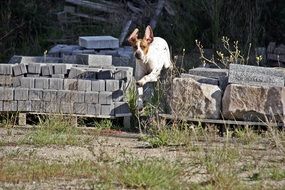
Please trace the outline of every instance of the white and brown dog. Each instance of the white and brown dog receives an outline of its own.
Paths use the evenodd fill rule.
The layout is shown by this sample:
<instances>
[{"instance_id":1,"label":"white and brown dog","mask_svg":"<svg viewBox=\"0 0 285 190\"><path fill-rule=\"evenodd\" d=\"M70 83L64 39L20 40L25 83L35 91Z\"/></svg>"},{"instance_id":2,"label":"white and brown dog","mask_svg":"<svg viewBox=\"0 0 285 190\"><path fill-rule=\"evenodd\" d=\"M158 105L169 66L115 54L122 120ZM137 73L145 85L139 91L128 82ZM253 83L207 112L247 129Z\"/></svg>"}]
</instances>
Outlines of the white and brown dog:
<instances>
[{"instance_id":1,"label":"white and brown dog","mask_svg":"<svg viewBox=\"0 0 285 190\"><path fill-rule=\"evenodd\" d=\"M172 68L172 63L169 48L167 42L163 38L159 37L154 37L152 29L150 26L147 26L143 40L138 38L138 34L139 30L136 28L132 33L128 39L129 43L131 44L134 49L134 55L136 59L135 79L138 86L143 86L149 82L154 82L158 80L162 69L165 68Z\"/></svg>"}]
</instances>

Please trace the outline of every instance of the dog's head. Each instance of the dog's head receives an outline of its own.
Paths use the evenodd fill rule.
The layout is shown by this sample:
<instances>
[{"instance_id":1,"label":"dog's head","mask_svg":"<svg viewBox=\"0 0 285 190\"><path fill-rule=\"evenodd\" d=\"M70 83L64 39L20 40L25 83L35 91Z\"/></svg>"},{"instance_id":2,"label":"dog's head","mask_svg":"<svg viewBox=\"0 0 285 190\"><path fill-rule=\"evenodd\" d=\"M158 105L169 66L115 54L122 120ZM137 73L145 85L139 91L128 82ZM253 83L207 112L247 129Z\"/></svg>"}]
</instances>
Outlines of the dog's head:
<instances>
[{"instance_id":1,"label":"dog's head","mask_svg":"<svg viewBox=\"0 0 285 190\"><path fill-rule=\"evenodd\" d=\"M154 37L152 28L149 26L146 27L146 28L144 37L141 39L138 38L138 34L139 30L136 28L132 33L128 39L128 41L132 46L134 50L134 54L136 58L136 59L144 61L147 54L148 53L150 44L153 42Z\"/></svg>"}]
</instances>

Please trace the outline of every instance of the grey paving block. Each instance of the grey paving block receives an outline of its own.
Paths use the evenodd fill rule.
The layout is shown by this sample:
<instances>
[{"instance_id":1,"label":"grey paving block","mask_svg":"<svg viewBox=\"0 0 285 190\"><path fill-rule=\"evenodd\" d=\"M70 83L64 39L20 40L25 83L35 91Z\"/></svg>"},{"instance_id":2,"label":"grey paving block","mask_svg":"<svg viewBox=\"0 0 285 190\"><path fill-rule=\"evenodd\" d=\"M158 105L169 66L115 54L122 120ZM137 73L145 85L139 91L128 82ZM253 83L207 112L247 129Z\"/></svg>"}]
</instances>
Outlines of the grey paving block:
<instances>
[{"instance_id":1,"label":"grey paving block","mask_svg":"<svg viewBox=\"0 0 285 190\"><path fill-rule=\"evenodd\" d=\"M79 37L79 45L82 47L89 49L114 49L119 48L119 41L118 39L111 36L83 36Z\"/></svg>"},{"instance_id":2,"label":"grey paving block","mask_svg":"<svg viewBox=\"0 0 285 190\"><path fill-rule=\"evenodd\" d=\"M60 107L60 102L54 101L50 102L44 102L44 109L45 113L59 113Z\"/></svg>"},{"instance_id":3,"label":"grey paving block","mask_svg":"<svg viewBox=\"0 0 285 190\"><path fill-rule=\"evenodd\" d=\"M45 102L40 100L34 100L36 101L31 101L31 110L32 112L43 113L45 112Z\"/></svg>"},{"instance_id":4,"label":"grey paving block","mask_svg":"<svg viewBox=\"0 0 285 190\"><path fill-rule=\"evenodd\" d=\"M64 55L72 55L72 53L73 51L81 48L79 45L70 45L62 44L58 44L54 46L48 51L48 55L56 57L62 57Z\"/></svg>"},{"instance_id":5,"label":"grey paving block","mask_svg":"<svg viewBox=\"0 0 285 190\"><path fill-rule=\"evenodd\" d=\"M113 103L114 102L118 102L123 101L124 97L124 94L122 90L116 90L118 91L114 91L112 94Z\"/></svg>"},{"instance_id":6,"label":"grey paving block","mask_svg":"<svg viewBox=\"0 0 285 190\"><path fill-rule=\"evenodd\" d=\"M12 86L15 87L20 87L21 85L21 78L24 76L19 76L17 77L13 77L12 80Z\"/></svg>"},{"instance_id":7,"label":"grey paving block","mask_svg":"<svg viewBox=\"0 0 285 190\"><path fill-rule=\"evenodd\" d=\"M74 103L72 102L60 102L60 105L59 112L65 114L72 114L73 112L74 107Z\"/></svg>"},{"instance_id":8,"label":"grey paving block","mask_svg":"<svg viewBox=\"0 0 285 190\"><path fill-rule=\"evenodd\" d=\"M41 72L41 64L39 63L28 63L27 68L28 73L31 74L40 74Z\"/></svg>"},{"instance_id":9,"label":"grey paving block","mask_svg":"<svg viewBox=\"0 0 285 190\"><path fill-rule=\"evenodd\" d=\"M105 80L106 87L106 91L108 91L112 92L116 91L120 89L120 81L118 80Z\"/></svg>"},{"instance_id":10,"label":"grey paving block","mask_svg":"<svg viewBox=\"0 0 285 190\"><path fill-rule=\"evenodd\" d=\"M20 112L27 112L31 111L31 101L18 101L17 106L18 106L17 110Z\"/></svg>"},{"instance_id":11,"label":"grey paving block","mask_svg":"<svg viewBox=\"0 0 285 190\"><path fill-rule=\"evenodd\" d=\"M57 101L57 93L58 91L56 90L46 89L44 90L43 91L43 100L47 102L52 102Z\"/></svg>"},{"instance_id":12,"label":"grey paving block","mask_svg":"<svg viewBox=\"0 0 285 190\"><path fill-rule=\"evenodd\" d=\"M87 114L90 115L100 115L101 111L101 106L100 104L90 103L88 104L87 105Z\"/></svg>"},{"instance_id":13,"label":"grey paving block","mask_svg":"<svg viewBox=\"0 0 285 190\"><path fill-rule=\"evenodd\" d=\"M68 78L73 79L79 78L85 73L85 69L78 67L72 67L69 72L68 77Z\"/></svg>"},{"instance_id":14,"label":"grey paving block","mask_svg":"<svg viewBox=\"0 0 285 190\"><path fill-rule=\"evenodd\" d=\"M26 77L36 78L40 77L40 74L28 74L30 73L26 74Z\"/></svg>"},{"instance_id":15,"label":"grey paving block","mask_svg":"<svg viewBox=\"0 0 285 190\"><path fill-rule=\"evenodd\" d=\"M34 85L35 88L40 89L48 89L49 85L49 78L35 78L34 81L35 84Z\"/></svg>"},{"instance_id":16,"label":"grey paving block","mask_svg":"<svg viewBox=\"0 0 285 190\"><path fill-rule=\"evenodd\" d=\"M91 80L88 80L78 79L78 90L81 91L91 91Z\"/></svg>"},{"instance_id":17,"label":"grey paving block","mask_svg":"<svg viewBox=\"0 0 285 190\"><path fill-rule=\"evenodd\" d=\"M78 80L76 79L64 79L64 90L78 90Z\"/></svg>"},{"instance_id":18,"label":"grey paving block","mask_svg":"<svg viewBox=\"0 0 285 190\"><path fill-rule=\"evenodd\" d=\"M112 64L112 56L110 55L105 55L87 54L78 54L80 55L76 55L76 62L77 64L93 66L111 66Z\"/></svg>"},{"instance_id":19,"label":"grey paving block","mask_svg":"<svg viewBox=\"0 0 285 190\"><path fill-rule=\"evenodd\" d=\"M131 114L130 109L128 103L124 102L115 102L114 105L115 112L115 116L121 116Z\"/></svg>"},{"instance_id":20,"label":"grey paving block","mask_svg":"<svg viewBox=\"0 0 285 190\"><path fill-rule=\"evenodd\" d=\"M131 67L116 67L116 70L114 72L114 78L118 80L130 80L132 78L133 74L133 68Z\"/></svg>"},{"instance_id":21,"label":"grey paving block","mask_svg":"<svg viewBox=\"0 0 285 190\"><path fill-rule=\"evenodd\" d=\"M206 77L195 75L184 73L182 73L180 77L183 78L191 78L200 83L202 83L214 85L219 85L219 81L218 79Z\"/></svg>"},{"instance_id":22,"label":"grey paving block","mask_svg":"<svg viewBox=\"0 0 285 190\"><path fill-rule=\"evenodd\" d=\"M28 100L29 98L29 89L27 88L15 88L14 91L14 100Z\"/></svg>"},{"instance_id":23,"label":"grey paving block","mask_svg":"<svg viewBox=\"0 0 285 190\"><path fill-rule=\"evenodd\" d=\"M3 100L1 100L0 103L0 112L3 111Z\"/></svg>"},{"instance_id":24,"label":"grey paving block","mask_svg":"<svg viewBox=\"0 0 285 190\"><path fill-rule=\"evenodd\" d=\"M0 75L12 75L12 68L13 64L0 64Z\"/></svg>"},{"instance_id":25,"label":"grey paving block","mask_svg":"<svg viewBox=\"0 0 285 190\"><path fill-rule=\"evenodd\" d=\"M102 92L100 91L105 91L106 90L105 87L105 80L94 80L96 81L91 81L91 90L93 91Z\"/></svg>"},{"instance_id":26,"label":"grey paving block","mask_svg":"<svg viewBox=\"0 0 285 190\"><path fill-rule=\"evenodd\" d=\"M13 80L11 79L13 79L11 75L0 75L0 86L12 86L13 84Z\"/></svg>"},{"instance_id":27,"label":"grey paving block","mask_svg":"<svg viewBox=\"0 0 285 190\"><path fill-rule=\"evenodd\" d=\"M54 75L53 70L53 65L51 64L45 64L47 65L42 65L41 68L41 75L44 76L51 76L53 73Z\"/></svg>"},{"instance_id":28,"label":"grey paving block","mask_svg":"<svg viewBox=\"0 0 285 190\"><path fill-rule=\"evenodd\" d=\"M113 101L112 94L113 94L112 92L108 92L104 91L105 92L99 92L99 104L111 104Z\"/></svg>"},{"instance_id":29,"label":"grey paving block","mask_svg":"<svg viewBox=\"0 0 285 190\"><path fill-rule=\"evenodd\" d=\"M14 65L12 69L13 69L13 75L16 76L23 75L27 73L27 69L25 64L18 64Z\"/></svg>"},{"instance_id":30,"label":"grey paving block","mask_svg":"<svg viewBox=\"0 0 285 190\"><path fill-rule=\"evenodd\" d=\"M97 92L86 92L85 95L85 103L96 103L96 105L99 101L99 93Z\"/></svg>"},{"instance_id":31,"label":"grey paving block","mask_svg":"<svg viewBox=\"0 0 285 190\"><path fill-rule=\"evenodd\" d=\"M67 65L62 63L58 64L54 64L54 74L67 74Z\"/></svg>"},{"instance_id":32,"label":"grey paving block","mask_svg":"<svg viewBox=\"0 0 285 190\"><path fill-rule=\"evenodd\" d=\"M108 55L115 56L119 56L118 51L118 49L102 49L104 50L99 50L98 54L101 55Z\"/></svg>"},{"instance_id":33,"label":"grey paving block","mask_svg":"<svg viewBox=\"0 0 285 190\"><path fill-rule=\"evenodd\" d=\"M41 89L29 89L29 100L42 100L43 98L43 90Z\"/></svg>"},{"instance_id":34,"label":"grey paving block","mask_svg":"<svg viewBox=\"0 0 285 190\"><path fill-rule=\"evenodd\" d=\"M24 77L20 78L20 84L21 82L20 87L25 88L34 88L34 78L28 77Z\"/></svg>"},{"instance_id":35,"label":"grey paving block","mask_svg":"<svg viewBox=\"0 0 285 190\"><path fill-rule=\"evenodd\" d=\"M57 63L61 61L61 59L56 57L42 56L28 56L14 55L9 61L9 63L13 63L11 64L18 63L22 63L26 64L31 63Z\"/></svg>"},{"instance_id":36,"label":"grey paving block","mask_svg":"<svg viewBox=\"0 0 285 190\"><path fill-rule=\"evenodd\" d=\"M73 102L84 103L85 101L85 92L83 91L71 91L71 102Z\"/></svg>"},{"instance_id":37,"label":"grey paving block","mask_svg":"<svg viewBox=\"0 0 285 190\"><path fill-rule=\"evenodd\" d=\"M59 78L64 79L65 77L65 75L63 74L52 74L51 77L54 78Z\"/></svg>"},{"instance_id":38,"label":"grey paving block","mask_svg":"<svg viewBox=\"0 0 285 190\"><path fill-rule=\"evenodd\" d=\"M64 89L63 88L63 79L57 78L50 78L49 81L49 89L60 90Z\"/></svg>"},{"instance_id":39,"label":"grey paving block","mask_svg":"<svg viewBox=\"0 0 285 190\"><path fill-rule=\"evenodd\" d=\"M18 110L17 101L3 101L3 111L14 111L14 112Z\"/></svg>"},{"instance_id":40,"label":"grey paving block","mask_svg":"<svg viewBox=\"0 0 285 190\"><path fill-rule=\"evenodd\" d=\"M86 115L88 113L87 110L87 104L85 103L74 103L74 112L75 114L79 114Z\"/></svg>"},{"instance_id":41,"label":"grey paving block","mask_svg":"<svg viewBox=\"0 0 285 190\"><path fill-rule=\"evenodd\" d=\"M14 89L13 88L1 87L0 88L0 100L13 100Z\"/></svg>"},{"instance_id":42,"label":"grey paving block","mask_svg":"<svg viewBox=\"0 0 285 190\"><path fill-rule=\"evenodd\" d=\"M101 111L100 115L105 116L113 116L115 115L114 106L113 104L102 104L101 107Z\"/></svg>"},{"instance_id":43,"label":"grey paving block","mask_svg":"<svg viewBox=\"0 0 285 190\"><path fill-rule=\"evenodd\" d=\"M72 91L68 90L58 90L57 95L57 99L59 102L63 102L67 103L74 102L75 98L76 97L71 97L76 95L73 95Z\"/></svg>"},{"instance_id":44,"label":"grey paving block","mask_svg":"<svg viewBox=\"0 0 285 190\"><path fill-rule=\"evenodd\" d=\"M100 70L97 74L97 79L99 79L100 81L100 79L104 80L109 79L114 79L113 70L107 69L105 70L104 69Z\"/></svg>"}]
</instances>

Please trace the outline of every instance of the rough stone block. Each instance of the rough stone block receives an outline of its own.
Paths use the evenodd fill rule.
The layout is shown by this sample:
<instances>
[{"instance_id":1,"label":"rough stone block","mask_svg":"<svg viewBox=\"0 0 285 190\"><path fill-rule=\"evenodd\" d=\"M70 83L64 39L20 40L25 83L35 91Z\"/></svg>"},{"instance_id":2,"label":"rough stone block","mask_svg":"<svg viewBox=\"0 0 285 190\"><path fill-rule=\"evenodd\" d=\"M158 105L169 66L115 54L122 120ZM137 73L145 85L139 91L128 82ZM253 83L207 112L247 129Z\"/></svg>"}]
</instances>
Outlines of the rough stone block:
<instances>
[{"instance_id":1,"label":"rough stone block","mask_svg":"<svg viewBox=\"0 0 285 190\"><path fill-rule=\"evenodd\" d=\"M43 98L43 90L41 89L29 89L29 100L42 100Z\"/></svg>"},{"instance_id":2,"label":"rough stone block","mask_svg":"<svg viewBox=\"0 0 285 190\"><path fill-rule=\"evenodd\" d=\"M57 78L50 78L49 81L49 89L60 90L64 89L63 88L63 79Z\"/></svg>"},{"instance_id":3,"label":"rough stone block","mask_svg":"<svg viewBox=\"0 0 285 190\"><path fill-rule=\"evenodd\" d=\"M73 112L74 105L73 104L75 103L71 102L60 102L60 110L59 108L60 113L67 114L72 114Z\"/></svg>"},{"instance_id":4,"label":"rough stone block","mask_svg":"<svg viewBox=\"0 0 285 190\"><path fill-rule=\"evenodd\" d=\"M49 85L49 78L36 78L34 79L35 87L35 88L40 89L48 89Z\"/></svg>"},{"instance_id":5,"label":"rough stone block","mask_svg":"<svg viewBox=\"0 0 285 190\"><path fill-rule=\"evenodd\" d=\"M0 100L13 100L14 89L12 88L0 87Z\"/></svg>"},{"instance_id":6,"label":"rough stone block","mask_svg":"<svg viewBox=\"0 0 285 190\"><path fill-rule=\"evenodd\" d=\"M99 104L111 104L113 102L112 95L113 93L112 92L108 92L104 91L105 92L99 92Z\"/></svg>"},{"instance_id":7,"label":"rough stone block","mask_svg":"<svg viewBox=\"0 0 285 190\"><path fill-rule=\"evenodd\" d=\"M106 87L106 91L108 91L112 92L116 91L120 89L120 81L118 80L107 80L105 81Z\"/></svg>"},{"instance_id":8,"label":"rough stone block","mask_svg":"<svg viewBox=\"0 0 285 190\"><path fill-rule=\"evenodd\" d=\"M87 114L90 115L100 115L101 111L101 106L100 104L90 103L88 104L87 105Z\"/></svg>"},{"instance_id":9,"label":"rough stone block","mask_svg":"<svg viewBox=\"0 0 285 190\"><path fill-rule=\"evenodd\" d=\"M27 73L27 69L25 64L17 64L13 66L13 75L16 76L23 75Z\"/></svg>"},{"instance_id":10,"label":"rough stone block","mask_svg":"<svg viewBox=\"0 0 285 190\"><path fill-rule=\"evenodd\" d=\"M96 103L96 105L99 101L99 93L97 92L86 92L85 95L85 103Z\"/></svg>"},{"instance_id":11,"label":"rough stone block","mask_svg":"<svg viewBox=\"0 0 285 190\"><path fill-rule=\"evenodd\" d=\"M27 112L31 111L31 101L18 101L17 106L18 106L17 110L20 112Z\"/></svg>"},{"instance_id":12,"label":"rough stone block","mask_svg":"<svg viewBox=\"0 0 285 190\"><path fill-rule=\"evenodd\" d=\"M100 91L105 91L105 80L94 80L96 81L91 81L91 87L92 85L91 90L93 91L102 92Z\"/></svg>"},{"instance_id":13,"label":"rough stone block","mask_svg":"<svg viewBox=\"0 0 285 190\"><path fill-rule=\"evenodd\" d=\"M14 91L14 100L28 100L29 98L29 89L27 88L15 88Z\"/></svg>"},{"instance_id":14,"label":"rough stone block","mask_svg":"<svg viewBox=\"0 0 285 190\"><path fill-rule=\"evenodd\" d=\"M14 111L14 112L18 110L17 101L3 101L3 111Z\"/></svg>"},{"instance_id":15,"label":"rough stone block","mask_svg":"<svg viewBox=\"0 0 285 190\"><path fill-rule=\"evenodd\" d=\"M31 101L31 110L32 112L43 113L45 112L45 102L40 100L34 100L36 101Z\"/></svg>"},{"instance_id":16,"label":"rough stone block","mask_svg":"<svg viewBox=\"0 0 285 190\"><path fill-rule=\"evenodd\" d=\"M43 90L43 100L47 102L52 102L57 101L57 90L54 90L47 89Z\"/></svg>"},{"instance_id":17,"label":"rough stone block","mask_svg":"<svg viewBox=\"0 0 285 190\"><path fill-rule=\"evenodd\" d=\"M42 65L41 68L41 75L44 76L51 76L53 73L53 65L51 64L45 64L47 65Z\"/></svg>"},{"instance_id":18,"label":"rough stone block","mask_svg":"<svg viewBox=\"0 0 285 190\"><path fill-rule=\"evenodd\" d=\"M119 48L119 41L118 39L111 36L81 36L83 37L79 37L79 45L82 47L89 49L114 49Z\"/></svg>"},{"instance_id":19,"label":"rough stone block","mask_svg":"<svg viewBox=\"0 0 285 190\"><path fill-rule=\"evenodd\" d=\"M114 91L112 94L113 103L114 102L118 102L123 101L124 97L124 94L122 90L116 90L118 91Z\"/></svg>"},{"instance_id":20,"label":"rough stone block","mask_svg":"<svg viewBox=\"0 0 285 190\"><path fill-rule=\"evenodd\" d=\"M20 83L21 83L20 87L25 88L34 88L34 78L28 77L23 77L21 78L20 79Z\"/></svg>"},{"instance_id":21,"label":"rough stone block","mask_svg":"<svg viewBox=\"0 0 285 190\"><path fill-rule=\"evenodd\" d=\"M68 78L73 79L79 78L85 73L85 69L78 67L72 67L69 72Z\"/></svg>"},{"instance_id":22,"label":"rough stone block","mask_svg":"<svg viewBox=\"0 0 285 190\"><path fill-rule=\"evenodd\" d=\"M10 64L0 64L0 75L12 75L12 66L14 65Z\"/></svg>"},{"instance_id":23,"label":"rough stone block","mask_svg":"<svg viewBox=\"0 0 285 190\"><path fill-rule=\"evenodd\" d=\"M44 109L45 113L59 113L60 103L61 102L53 101L51 102L44 102L45 108L44 106L45 110Z\"/></svg>"},{"instance_id":24,"label":"rough stone block","mask_svg":"<svg viewBox=\"0 0 285 190\"><path fill-rule=\"evenodd\" d=\"M104 116L113 116L115 115L114 106L113 104L102 104L101 107L101 115Z\"/></svg>"},{"instance_id":25,"label":"rough stone block","mask_svg":"<svg viewBox=\"0 0 285 190\"><path fill-rule=\"evenodd\" d=\"M97 74L97 79L102 80L110 79L114 79L113 72L113 70L107 69L103 70L105 69L100 70Z\"/></svg>"},{"instance_id":26,"label":"rough stone block","mask_svg":"<svg viewBox=\"0 0 285 190\"><path fill-rule=\"evenodd\" d=\"M85 103L74 103L74 112L75 114L79 114L86 115L88 113L87 110L87 104Z\"/></svg>"},{"instance_id":27,"label":"rough stone block","mask_svg":"<svg viewBox=\"0 0 285 190\"><path fill-rule=\"evenodd\" d=\"M28 69L28 73L31 74L40 74L41 72L41 64L37 63L29 63L27 67Z\"/></svg>"},{"instance_id":28,"label":"rough stone block","mask_svg":"<svg viewBox=\"0 0 285 190\"><path fill-rule=\"evenodd\" d=\"M115 102L114 104L115 116L122 116L131 114L130 109L128 103L124 102Z\"/></svg>"},{"instance_id":29,"label":"rough stone block","mask_svg":"<svg viewBox=\"0 0 285 190\"><path fill-rule=\"evenodd\" d=\"M11 75L0 75L0 86L12 86L13 84L13 80L11 79L13 79Z\"/></svg>"},{"instance_id":30,"label":"rough stone block","mask_svg":"<svg viewBox=\"0 0 285 190\"><path fill-rule=\"evenodd\" d=\"M91 91L91 80L86 80L78 79L78 90L81 91Z\"/></svg>"},{"instance_id":31,"label":"rough stone block","mask_svg":"<svg viewBox=\"0 0 285 190\"><path fill-rule=\"evenodd\" d=\"M93 66L111 66L112 64L112 56L110 55L104 55L86 54L78 54L80 55L76 55L76 62L77 64Z\"/></svg>"},{"instance_id":32,"label":"rough stone block","mask_svg":"<svg viewBox=\"0 0 285 190\"><path fill-rule=\"evenodd\" d=\"M78 80L76 79L64 79L64 90L78 90Z\"/></svg>"},{"instance_id":33,"label":"rough stone block","mask_svg":"<svg viewBox=\"0 0 285 190\"><path fill-rule=\"evenodd\" d=\"M201 76L188 74L186 73L182 73L180 77L183 78L191 78L200 83L202 83L214 85L219 85L219 80L214 78L205 77Z\"/></svg>"},{"instance_id":34,"label":"rough stone block","mask_svg":"<svg viewBox=\"0 0 285 190\"><path fill-rule=\"evenodd\" d=\"M62 63L60 64L54 64L54 74L64 74L62 75L67 74L67 65Z\"/></svg>"}]
</instances>

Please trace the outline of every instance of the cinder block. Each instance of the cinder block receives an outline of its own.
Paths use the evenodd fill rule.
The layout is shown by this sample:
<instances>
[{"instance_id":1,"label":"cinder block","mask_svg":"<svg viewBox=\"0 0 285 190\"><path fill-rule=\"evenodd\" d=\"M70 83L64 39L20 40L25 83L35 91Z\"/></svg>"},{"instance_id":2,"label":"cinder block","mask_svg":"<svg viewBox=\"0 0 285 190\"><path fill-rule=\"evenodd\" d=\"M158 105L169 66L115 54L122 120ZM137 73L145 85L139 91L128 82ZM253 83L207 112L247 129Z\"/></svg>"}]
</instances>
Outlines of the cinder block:
<instances>
[{"instance_id":1,"label":"cinder block","mask_svg":"<svg viewBox=\"0 0 285 190\"><path fill-rule=\"evenodd\" d=\"M29 89L29 100L42 100L43 98L43 90L41 89Z\"/></svg>"},{"instance_id":2,"label":"cinder block","mask_svg":"<svg viewBox=\"0 0 285 190\"><path fill-rule=\"evenodd\" d=\"M113 102L118 102L123 101L124 97L124 95L123 90L118 90L114 92L113 91L112 96Z\"/></svg>"},{"instance_id":3,"label":"cinder block","mask_svg":"<svg viewBox=\"0 0 285 190\"><path fill-rule=\"evenodd\" d=\"M86 71L82 68L78 67L72 67L69 72L68 77L68 78L72 79L76 79L81 77L85 72Z\"/></svg>"},{"instance_id":4,"label":"cinder block","mask_svg":"<svg viewBox=\"0 0 285 190\"><path fill-rule=\"evenodd\" d=\"M18 101L17 106L18 106L17 110L20 112L27 112L31 111L31 101Z\"/></svg>"},{"instance_id":5,"label":"cinder block","mask_svg":"<svg viewBox=\"0 0 285 190\"><path fill-rule=\"evenodd\" d=\"M72 91L68 90L58 90L57 95L57 100L60 102L65 102L67 103L74 102L73 99L76 99L71 96L73 95Z\"/></svg>"},{"instance_id":6,"label":"cinder block","mask_svg":"<svg viewBox=\"0 0 285 190\"><path fill-rule=\"evenodd\" d=\"M36 78L34 79L35 87L35 88L40 89L48 89L49 85L49 78Z\"/></svg>"},{"instance_id":7,"label":"cinder block","mask_svg":"<svg viewBox=\"0 0 285 190\"><path fill-rule=\"evenodd\" d=\"M60 90L64 89L63 88L63 79L55 78L50 78L49 81L49 89Z\"/></svg>"},{"instance_id":8,"label":"cinder block","mask_svg":"<svg viewBox=\"0 0 285 190\"><path fill-rule=\"evenodd\" d=\"M21 85L21 80L22 76L17 76L19 77L13 77L12 80L12 86L15 87L20 87Z\"/></svg>"},{"instance_id":9,"label":"cinder block","mask_svg":"<svg viewBox=\"0 0 285 190\"><path fill-rule=\"evenodd\" d=\"M14 100L28 100L29 98L29 93L28 95L29 89L27 88L15 88L14 91Z\"/></svg>"},{"instance_id":10,"label":"cinder block","mask_svg":"<svg viewBox=\"0 0 285 190\"><path fill-rule=\"evenodd\" d=\"M119 80L107 80L105 81L106 83L106 91L108 91L112 92L116 91L120 89L120 84Z\"/></svg>"},{"instance_id":11,"label":"cinder block","mask_svg":"<svg viewBox=\"0 0 285 190\"><path fill-rule=\"evenodd\" d=\"M12 88L0 87L0 100L13 100L13 95L14 91L13 93L14 89Z\"/></svg>"},{"instance_id":12,"label":"cinder block","mask_svg":"<svg viewBox=\"0 0 285 190\"><path fill-rule=\"evenodd\" d=\"M91 80L86 80L78 79L78 90L81 91L91 91Z\"/></svg>"},{"instance_id":13,"label":"cinder block","mask_svg":"<svg viewBox=\"0 0 285 190\"><path fill-rule=\"evenodd\" d=\"M17 105L17 101L3 101L3 111L17 111L18 107Z\"/></svg>"},{"instance_id":14,"label":"cinder block","mask_svg":"<svg viewBox=\"0 0 285 190\"><path fill-rule=\"evenodd\" d=\"M97 104L99 100L99 93L97 92L86 92L85 95L85 103L96 103Z\"/></svg>"},{"instance_id":15,"label":"cinder block","mask_svg":"<svg viewBox=\"0 0 285 190\"><path fill-rule=\"evenodd\" d=\"M63 75L67 74L67 65L62 63L60 64L54 64L54 74L63 74Z\"/></svg>"},{"instance_id":16,"label":"cinder block","mask_svg":"<svg viewBox=\"0 0 285 190\"><path fill-rule=\"evenodd\" d=\"M61 102L53 101L51 102L44 102L45 108L44 106L45 110L44 109L45 113L59 113L60 103Z\"/></svg>"},{"instance_id":17,"label":"cinder block","mask_svg":"<svg viewBox=\"0 0 285 190\"><path fill-rule=\"evenodd\" d=\"M20 83L21 83L20 87L25 88L34 88L34 78L27 77L23 77L21 78L20 79Z\"/></svg>"},{"instance_id":18,"label":"cinder block","mask_svg":"<svg viewBox=\"0 0 285 190\"><path fill-rule=\"evenodd\" d=\"M71 114L73 113L74 103L72 102L60 102L60 110L59 108L60 113L67 114Z\"/></svg>"},{"instance_id":19,"label":"cinder block","mask_svg":"<svg viewBox=\"0 0 285 190\"><path fill-rule=\"evenodd\" d=\"M12 86L13 84L12 76L10 75L0 75L0 86Z\"/></svg>"},{"instance_id":20,"label":"cinder block","mask_svg":"<svg viewBox=\"0 0 285 190\"><path fill-rule=\"evenodd\" d=\"M41 68L41 75L44 76L51 76L53 73L53 65L51 64L45 64L47 65L42 65Z\"/></svg>"},{"instance_id":21,"label":"cinder block","mask_svg":"<svg viewBox=\"0 0 285 190\"><path fill-rule=\"evenodd\" d=\"M124 102L115 102L114 105L115 112L115 116L122 116L131 114L130 109L128 103Z\"/></svg>"},{"instance_id":22,"label":"cinder block","mask_svg":"<svg viewBox=\"0 0 285 190\"><path fill-rule=\"evenodd\" d=\"M87 113L87 104L85 103L74 103L74 112L75 114L79 114L86 115Z\"/></svg>"},{"instance_id":23,"label":"cinder block","mask_svg":"<svg viewBox=\"0 0 285 190\"><path fill-rule=\"evenodd\" d=\"M52 76L50 77L55 78L59 78L64 79L65 77L65 75L63 74L52 74Z\"/></svg>"},{"instance_id":24,"label":"cinder block","mask_svg":"<svg viewBox=\"0 0 285 190\"><path fill-rule=\"evenodd\" d=\"M0 111L3 111L3 101L0 101Z\"/></svg>"},{"instance_id":25,"label":"cinder block","mask_svg":"<svg viewBox=\"0 0 285 190\"><path fill-rule=\"evenodd\" d=\"M25 64L17 64L13 66L13 75L16 76L23 75L27 73L27 69Z\"/></svg>"},{"instance_id":26,"label":"cinder block","mask_svg":"<svg viewBox=\"0 0 285 190\"><path fill-rule=\"evenodd\" d=\"M100 91L105 91L105 80L94 80L96 81L91 81L91 90L93 91L102 92Z\"/></svg>"},{"instance_id":27,"label":"cinder block","mask_svg":"<svg viewBox=\"0 0 285 190\"><path fill-rule=\"evenodd\" d=\"M47 102L52 102L57 101L57 90L54 90L47 89L43 90L43 100Z\"/></svg>"},{"instance_id":28,"label":"cinder block","mask_svg":"<svg viewBox=\"0 0 285 190\"><path fill-rule=\"evenodd\" d=\"M112 64L112 56L110 55L86 54L78 54L80 55L76 55L76 62L77 64L93 66L111 66Z\"/></svg>"},{"instance_id":29,"label":"cinder block","mask_svg":"<svg viewBox=\"0 0 285 190\"><path fill-rule=\"evenodd\" d=\"M43 113L45 112L45 102L40 100L34 100L36 101L31 101L31 110L32 112Z\"/></svg>"},{"instance_id":30,"label":"cinder block","mask_svg":"<svg viewBox=\"0 0 285 190\"><path fill-rule=\"evenodd\" d=\"M40 74L41 72L41 64L39 63L28 63L27 69L28 67L28 73L31 74Z\"/></svg>"},{"instance_id":31,"label":"cinder block","mask_svg":"<svg viewBox=\"0 0 285 190\"><path fill-rule=\"evenodd\" d=\"M113 102L112 95L113 93L112 92L108 92L104 91L105 92L99 92L99 104L111 104Z\"/></svg>"},{"instance_id":32,"label":"cinder block","mask_svg":"<svg viewBox=\"0 0 285 190\"><path fill-rule=\"evenodd\" d=\"M0 75L12 75L12 68L13 64L0 64Z\"/></svg>"},{"instance_id":33,"label":"cinder block","mask_svg":"<svg viewBox=\"0 0 285 190\"><path fill-rule=\"evenodd\" d=\"M85 92L83 91L71 91L71 102L84 103L85 101Z\"/></svg>"},{"instance_id":34,"label":"cinder block","mask_svg":"<svg viewBox=\"0 0 285 190\"><path fill-rule=\"evenodd\" d=\"M90 115L100 115L101 111L101 105L100 104L90 103L92 104L87 104L87 114Z\"/></svg>"},{"instance_id":35,"label":"cinder block","mask_svg":"<svg viewBox=\"0 0 285 190\"><path fill-rule=\"evenodd\" d=\"M115 115L114 106L113 104L102 104L101 107L101 114L99 115L106 116L113 116Z\"/></svg>"},{"instance_id":36,"label":"cinder block","mask_svg":"<svg viewBox=\"0 0 285 190\"><path fill-rule=\"evenodd\" d=\"M114 49L119 48L119 41L118 39L111 36L83 36L79 37L79 45L82 47L89 49Z\"/></svg>"},{"instance_id":37,"label":"cinder block","mask_svg":"<svg viewBox=\"0 0 285 190\"><path fill-rule=\"evenodd\" d=\"M104 69L100 70L97 74L97 79L100 79L98 80L103 79L103 80L110 79L114 79L113 72L113 70L107 69L105 70Z\"/></svg>"},{"instance_id":38,"label":"cinder block","mask_svg":"<svg viewBox=\"0 0 285 190\"><path fill-rule=\"evenodd\" d=\"M78 90L78 80L76 79L64 79L64 90Z\"/></svg>"}]
</instances>

